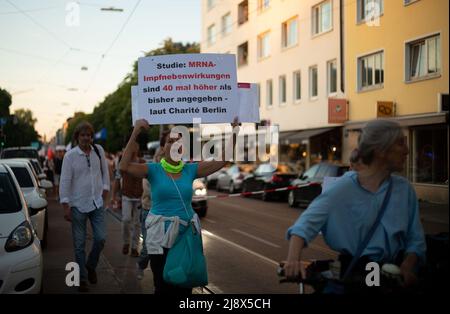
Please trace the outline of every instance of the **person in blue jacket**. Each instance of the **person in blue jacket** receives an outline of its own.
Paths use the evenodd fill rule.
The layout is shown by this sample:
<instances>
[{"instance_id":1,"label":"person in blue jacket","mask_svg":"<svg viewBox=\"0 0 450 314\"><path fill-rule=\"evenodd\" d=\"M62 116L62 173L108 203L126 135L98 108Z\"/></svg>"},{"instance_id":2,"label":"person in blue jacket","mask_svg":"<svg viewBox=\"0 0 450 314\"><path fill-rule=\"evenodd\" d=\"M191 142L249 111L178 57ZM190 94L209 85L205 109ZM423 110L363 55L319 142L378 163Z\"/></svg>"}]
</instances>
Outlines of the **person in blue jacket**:
<instances>
[{"instance_id":1,"label":"person in blue jacket","mask_svg":"<svg viewBox=\"0 0 450 314\"><path fill-rule=\"evenodd\" d=\"M425 262L426 247L423 229L420 220L418 202L414 188L405 178L392 173L402 172L409 152L406 139L399 124L388 120L374 120L367 123L359 136L358 147L352 157L352 164L359 164L356 171L349 171L332 186L315 199L306 210L287 231L289 246L287 260L284 266L285 273L288 278L294 278L300 274L305 277L305 270L302 261L304 248L322 231L325 241L331 248L339 253L342 267L346 267L376 219L388 187L388 182L392 179L392 192L384 214L370 241L361 254L359 266L359 270L365 271L366 262L398 264L403 278L404 286L411 287L417 283L417 267ZM346 269L341 269L342 275Z\"/></svg>"}]
</instances>

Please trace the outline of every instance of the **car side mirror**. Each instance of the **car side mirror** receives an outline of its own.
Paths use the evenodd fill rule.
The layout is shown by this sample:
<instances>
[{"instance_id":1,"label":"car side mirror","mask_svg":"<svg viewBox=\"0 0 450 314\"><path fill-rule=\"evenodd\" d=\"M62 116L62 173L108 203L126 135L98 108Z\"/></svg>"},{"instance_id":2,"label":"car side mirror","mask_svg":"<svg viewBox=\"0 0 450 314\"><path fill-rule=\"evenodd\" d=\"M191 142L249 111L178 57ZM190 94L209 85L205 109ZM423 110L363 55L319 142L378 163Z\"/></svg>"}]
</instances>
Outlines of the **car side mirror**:
<instances>
[{"instance_id":1,"label":"car side mirror","mask_svg":"<svg viewBox=\"0 0 450 314\"><path fill-rule=\"evenodd\" d=\"M29 212L31 216L32 216L36 214L44 209L48 206L48 202L43 198L39 197L35 197L28 202Z\"/></svg>"},{"instance_id":2,"label":"car side mirror","mask_svg":"<svg viewBox=\"0 0 450 314\"><path fill-rule=\"evenodd\" d=\"M47 190L47 189L51 189L53 188L53 184L49 181L44 179L42 181L41 179L39 186L40 184L40 188L41 187Z\"/></svg>"},{"instance_id":3,"label":"car side mirror","mask_svg":"<svg viewBox=\"0 0 450 314\"><path fill-rule=\"evenodd\" d=\"M41 180L46 179L46 175L43 173L42 173L38 175L38 179Z\"/></svg>"}]
</instances>

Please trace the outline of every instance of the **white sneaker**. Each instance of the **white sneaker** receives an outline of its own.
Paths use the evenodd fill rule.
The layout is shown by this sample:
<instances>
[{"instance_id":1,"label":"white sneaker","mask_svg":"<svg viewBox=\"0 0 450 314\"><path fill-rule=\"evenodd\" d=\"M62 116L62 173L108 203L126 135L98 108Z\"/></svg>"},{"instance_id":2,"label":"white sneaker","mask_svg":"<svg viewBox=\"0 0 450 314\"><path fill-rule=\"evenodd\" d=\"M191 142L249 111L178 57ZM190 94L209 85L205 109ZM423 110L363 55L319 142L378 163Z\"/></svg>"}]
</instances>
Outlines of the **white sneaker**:
<instances>
[{"instance_id":1,"label":"white sneaker","mask_svg":"<svg viewBox=\"0 0 450 314\"><path fill-rule=\"evenodd\" d=\"M136 276L138 280L142 280L144 276L144 269L140 268L139 264L137 262L136 264L137 268L136 269Z\"/></svg>"}]
</instances>

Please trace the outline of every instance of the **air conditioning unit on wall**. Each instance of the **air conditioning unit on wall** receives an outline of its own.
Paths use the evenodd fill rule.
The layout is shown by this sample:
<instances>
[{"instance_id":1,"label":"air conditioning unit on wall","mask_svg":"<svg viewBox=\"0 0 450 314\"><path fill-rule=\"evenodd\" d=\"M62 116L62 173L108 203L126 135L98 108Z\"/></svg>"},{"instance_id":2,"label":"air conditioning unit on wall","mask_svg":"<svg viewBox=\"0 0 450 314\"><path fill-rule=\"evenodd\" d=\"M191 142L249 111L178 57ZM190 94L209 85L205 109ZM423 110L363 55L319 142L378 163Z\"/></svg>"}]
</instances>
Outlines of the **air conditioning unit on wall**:
<instances>
[{"instance_id":1,"label":"air conditioning unit on wall","mask_svg":"<svg viewBox=\"0 0 450 314\"><path fill-rule=\"evenodd\" d=\"M447 93L438 93L438 112L448 112L449 110L449 94Z\"/></svg>"}]
</instances>

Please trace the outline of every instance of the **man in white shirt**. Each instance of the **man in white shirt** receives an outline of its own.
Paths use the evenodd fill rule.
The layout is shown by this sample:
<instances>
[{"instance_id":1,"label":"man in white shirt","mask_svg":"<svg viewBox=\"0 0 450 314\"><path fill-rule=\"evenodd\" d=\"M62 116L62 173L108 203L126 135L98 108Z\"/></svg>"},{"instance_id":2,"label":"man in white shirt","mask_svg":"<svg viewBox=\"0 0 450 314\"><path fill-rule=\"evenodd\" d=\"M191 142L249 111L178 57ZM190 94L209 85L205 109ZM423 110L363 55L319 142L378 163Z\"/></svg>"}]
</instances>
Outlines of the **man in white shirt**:
<instances>
[{"instance_id":1,"label":"man in white shirt","mask_svg":"<svg viewBox=\"0 0 450 314\"><path fill-rule=\"evenodd\" d=\"M93 143L94 129L88 122L81 122L75 129L73 139L79 144L64 155L59 187L60 201L64 209L64 218L72 224L72 232L75 255L75 259L80 268L80 281L79 292L88 292L87 279L92 285L97 283L96 267L98 263L99 257L105 243L106 233L104 204L110 187L109 173L104 151L102 147ZM85 250L87 218L91 223L94 240L92 249L87 260Z\"/></svg>"}]
</instances>

